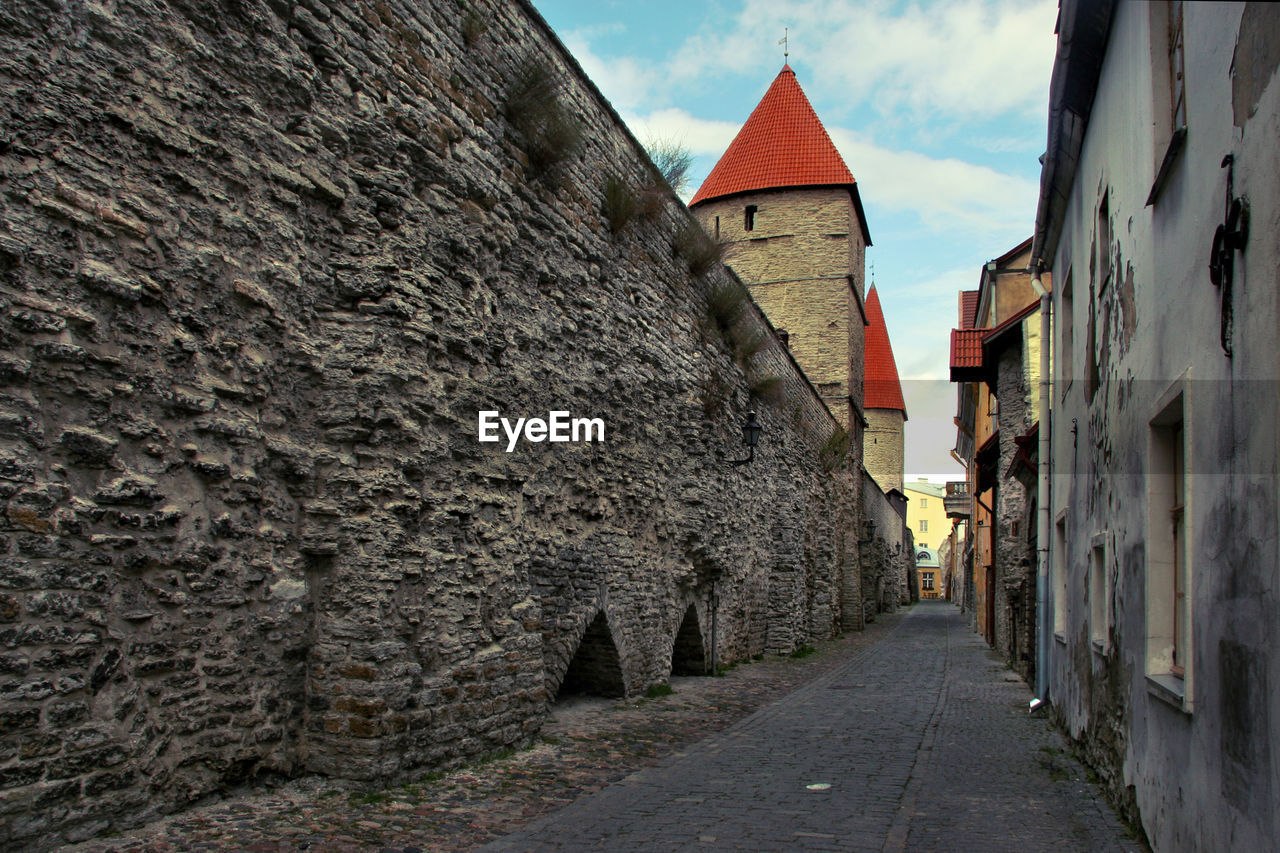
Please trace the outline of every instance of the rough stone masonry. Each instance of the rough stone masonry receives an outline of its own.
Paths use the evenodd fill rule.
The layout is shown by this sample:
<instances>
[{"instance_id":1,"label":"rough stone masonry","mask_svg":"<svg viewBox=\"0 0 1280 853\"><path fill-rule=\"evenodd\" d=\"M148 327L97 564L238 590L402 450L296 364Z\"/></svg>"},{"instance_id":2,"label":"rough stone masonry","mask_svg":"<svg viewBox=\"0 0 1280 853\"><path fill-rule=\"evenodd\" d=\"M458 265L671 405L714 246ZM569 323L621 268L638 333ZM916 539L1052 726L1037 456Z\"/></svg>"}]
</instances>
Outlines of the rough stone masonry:
<instances>
[{"instance_id":1,"label":"rough stone masonry","mask_svg":"<svg viewBox=\"0 0 1280 853\"><path fill-rule=\"evenodd\" d=\"M674 664L692 668L715 647L720 661L789 650L862 616L857 534L860 456L751 302L725 301L742 287L706 250L706 241L619 120L529 5L513 2L262 0L45 0L0 5L0 846L43 847L136 823L265 774L323 773L383 781L529 740L572 666L574 685L631 695L667 678ZM479 410L534 416L561 409L607 423L605 442L504 446L476 441ZM750 465L733 466L747 409L759 410L766 436Z\"/></svg>"}]
</instances>

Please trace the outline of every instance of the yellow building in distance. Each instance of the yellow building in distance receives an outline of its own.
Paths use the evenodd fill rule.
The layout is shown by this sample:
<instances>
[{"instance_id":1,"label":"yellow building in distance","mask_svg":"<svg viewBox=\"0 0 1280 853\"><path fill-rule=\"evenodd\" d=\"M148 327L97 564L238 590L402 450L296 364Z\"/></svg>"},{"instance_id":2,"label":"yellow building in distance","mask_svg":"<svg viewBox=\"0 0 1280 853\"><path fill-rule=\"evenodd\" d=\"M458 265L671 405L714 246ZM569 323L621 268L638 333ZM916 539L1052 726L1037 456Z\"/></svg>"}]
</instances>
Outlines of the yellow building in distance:
<instances>
[{"instance_id":1,"label":"yellow building in distance","mask_svg":"<svg viewBox=\"0 0 1280 853\"><path fill-rule=\"evenodd\" d=\"M944 504L945 484L940 483L934 484L922 478L904 484L903 491L908 499L906 525L913 531L916 548L928 548L936 551L948 537L951 531L951 522L947 516Z\"/></svg>"}]
</instances>

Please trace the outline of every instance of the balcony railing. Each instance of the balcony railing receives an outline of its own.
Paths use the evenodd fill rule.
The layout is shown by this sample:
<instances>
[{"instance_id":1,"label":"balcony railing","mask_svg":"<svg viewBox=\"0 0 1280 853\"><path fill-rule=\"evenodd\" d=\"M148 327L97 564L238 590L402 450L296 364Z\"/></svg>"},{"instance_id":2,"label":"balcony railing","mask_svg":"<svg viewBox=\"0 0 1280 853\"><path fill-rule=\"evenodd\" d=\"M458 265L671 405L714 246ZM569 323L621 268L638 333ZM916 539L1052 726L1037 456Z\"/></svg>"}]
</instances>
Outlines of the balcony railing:
<instances>
[{"instance_id":1,"label":"balcony railing","mask_svg":"<svg viewBox=\"0 0 1280 853\"><path fill-rule=\"evenodd\" d=\"M972 496L967 493L959 493L957 494L947 494L944 498L944 507L948 518L968 519L972 514Z\"/></svg>"}]
</instances>

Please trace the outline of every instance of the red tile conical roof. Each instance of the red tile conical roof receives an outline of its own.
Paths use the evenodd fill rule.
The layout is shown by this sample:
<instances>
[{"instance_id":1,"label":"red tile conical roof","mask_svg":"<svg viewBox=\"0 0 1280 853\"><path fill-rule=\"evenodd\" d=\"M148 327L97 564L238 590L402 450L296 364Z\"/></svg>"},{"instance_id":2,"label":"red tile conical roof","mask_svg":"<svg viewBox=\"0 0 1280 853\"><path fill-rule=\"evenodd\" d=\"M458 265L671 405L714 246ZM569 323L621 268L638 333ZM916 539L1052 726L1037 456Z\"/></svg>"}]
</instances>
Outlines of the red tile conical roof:
<instances>
[{"instance_id":1,"label":"red tile conical roof","mask_svg":"<svg viewBox=\"0 0 1280 853\"><path fill-rule=\"evenodd\" d=\"M855 181L801 88L790 66L786 64L691 201L690 206L715 198L744 192L785 187L854 185Z\"/></svg>"},{"instance_id":2,"label":"red tile conical roof","mask_svg":"<svg viewBox=\"0 0 1280 853\"><path fill-rule=\"evenodd\" d=\"M865 330L864 359L864 408L900 410L905 414L905 405L898 373L883 313L877 291L873 285L868 291L865 301L865 310L868 324Z\"/></svg>"}]
</instances>

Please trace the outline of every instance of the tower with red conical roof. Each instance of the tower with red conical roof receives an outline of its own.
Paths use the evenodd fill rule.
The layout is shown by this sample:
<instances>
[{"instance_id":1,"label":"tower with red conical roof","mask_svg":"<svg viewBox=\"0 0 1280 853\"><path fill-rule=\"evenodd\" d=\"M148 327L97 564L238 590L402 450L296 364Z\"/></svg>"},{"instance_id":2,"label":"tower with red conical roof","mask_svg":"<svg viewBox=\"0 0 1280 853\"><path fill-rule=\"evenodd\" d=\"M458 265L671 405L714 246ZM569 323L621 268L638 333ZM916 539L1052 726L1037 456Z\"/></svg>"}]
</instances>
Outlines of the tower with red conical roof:
<instances>
[{"instance_id":1,"label":"tower with red conical roof","mask_svg":"<svg viewBox=\"0 0 1280 853\"><path fill-rule=\"evenodd\" d=\"M867 293L865 304L868 323L865 330L864 374L864 413L867 425L863 438L864 467L883 491L902 490L904 483L904 426L907 416L901 385L879 296L873 282Z\"/></svg>"},{"instance_id":2,"label":"tower with red conical roof","mask_svg":"<svg viewBox=\"0 0 1280 853\"><path fill-rule=\"evenodd\" d=\"M865 251L871 242L856 182L799 85L793 70L785 64L770 87L689 204L708 232L725 246L725 260L749 287L752 296L776 328L787 331L791 351L837 418L853 432L853 447L862 450L864 308L863 275Z\"/></svg>"}]
</instances>

